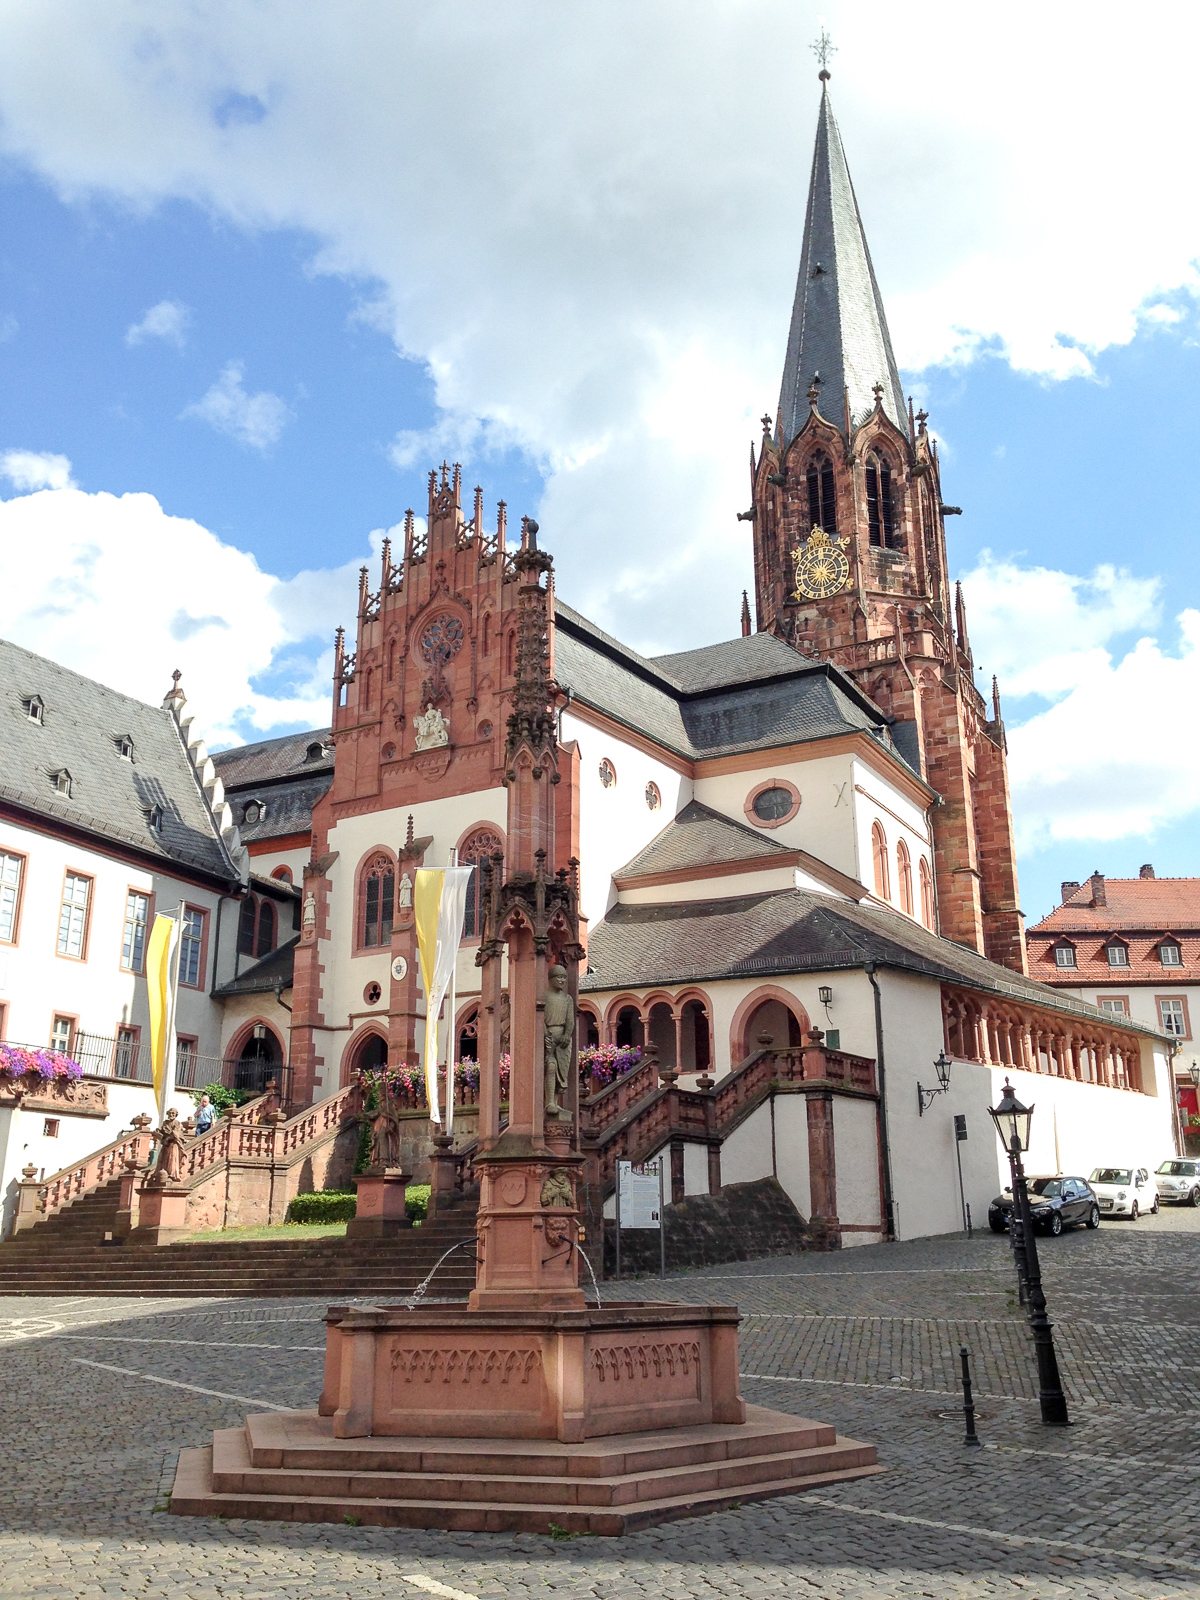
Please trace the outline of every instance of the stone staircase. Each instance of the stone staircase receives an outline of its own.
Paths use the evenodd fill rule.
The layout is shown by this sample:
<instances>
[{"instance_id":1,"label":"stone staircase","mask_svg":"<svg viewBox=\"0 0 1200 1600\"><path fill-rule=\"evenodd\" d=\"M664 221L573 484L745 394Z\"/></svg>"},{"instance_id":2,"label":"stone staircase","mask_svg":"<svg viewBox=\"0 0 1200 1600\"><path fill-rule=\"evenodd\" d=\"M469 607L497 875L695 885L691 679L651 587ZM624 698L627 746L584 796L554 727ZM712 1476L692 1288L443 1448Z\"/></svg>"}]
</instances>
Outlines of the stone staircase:
<instances>
[{"instance_id":1,"label":"stone staircase","mask_svg":"<svg viewBox=\"0 0 1200 1600\"><path fill-rule=\"evenodd\" d=\"M180 1242L160 1249L128 1241L116 1244L102 1242L116 1228L119 1179L94 1189L0 1247L0 1294L151 1296L383 1296L399 1298L413 1290L450 1246L473 1239L477 1205L467 1199L393 1241L353 1241L342 1238ZM445 1261L428 1293L437 1298L465 1298L476 1282L472 1250L467 1246Z\"/></svg>"},{"instance_id":2,"label":"stone staircase","mask_svg":"<svg viewBox=\"0 0 1200 1600\"><path fill-rule=\"evenodd\" d=\"M881 1471L872 1446L838 1436L831 1426L750 1406L743 1426L713 1424L639 1434L610 1435L571 1445L552 1440L376 1437L334 1439L331 1420L311 1411L249 1416L242 1428L216 1431L211 1448L182 1450L170 1505L172 1513L478 1531L617 1535L653 1524L853 1479Z\"/></svg>"}]
</instances>

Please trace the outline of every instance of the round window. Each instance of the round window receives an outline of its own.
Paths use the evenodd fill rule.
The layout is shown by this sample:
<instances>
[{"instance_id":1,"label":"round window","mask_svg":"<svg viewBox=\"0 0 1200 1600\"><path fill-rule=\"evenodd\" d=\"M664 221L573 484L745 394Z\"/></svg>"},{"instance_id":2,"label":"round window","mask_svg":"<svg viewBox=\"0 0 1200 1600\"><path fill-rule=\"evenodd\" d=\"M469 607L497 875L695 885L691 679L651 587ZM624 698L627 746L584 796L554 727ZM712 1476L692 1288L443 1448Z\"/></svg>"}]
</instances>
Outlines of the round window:
<instances>
[{"instance_id":1,"label":"round window","mask_svg":"<svg viewBox=\"0 0 1200 1600\"><path fill-rule=\"evenodd\" d=\"M605 758L599 765L599 776L602 786L608 789L614 786L617 780L615 768L609 759Z\"/></svg>"},{"instance_id":2,"label":"round window","mask_svg":"<svg viewBox=\"0 0 1200 1600\"><path fill-rule=\"evenodd\" d=\"M262 814L262 808L258 802L252 801L246 804L243 811L243 821L248 824L253 824L258 822Z\"/></svg>"},{"instance_id":3,"label":"round window","mask_svg":"<svg viewBox=\"0 0 1200 1600\"><path fill-rule=\"evenodd\" d=\"M753 799L752 808L756 817L765 822L778 821L788 816L794 808L794 799L791 791L782 787L774 786L763 790Z\"/></svg>"},{"instance_id":4,"label":"round window","mask_svg":"<svg viewBox=\"0 0 1200 1600\"><path fill-rule=\"evenodd\" d=\"M363 993L364 1002L370 1005L378 1004L382 997L382 986L377 982L372 981L365 986Z\"/></svg>"},{"instance_id":5,"label":"round window","mask_svg":"<svg viewBox=\"0 0 1200 1600\"><path fill-rule=\"evenodd\" d=\"M646 803L651 812L659 809L661 805L661 794L657 785L653 782L649 782L646 787L645 796Z\"/></svg>"}]
</instances>

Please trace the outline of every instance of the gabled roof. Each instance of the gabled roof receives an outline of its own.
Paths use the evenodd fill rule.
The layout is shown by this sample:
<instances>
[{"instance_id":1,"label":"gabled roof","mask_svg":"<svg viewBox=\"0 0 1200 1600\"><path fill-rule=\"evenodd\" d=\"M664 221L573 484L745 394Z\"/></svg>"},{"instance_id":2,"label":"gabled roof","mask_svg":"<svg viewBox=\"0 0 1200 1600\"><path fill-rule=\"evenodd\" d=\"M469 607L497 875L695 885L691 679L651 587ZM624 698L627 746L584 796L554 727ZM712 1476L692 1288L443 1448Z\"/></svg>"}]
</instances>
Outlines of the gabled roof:
<instances>
[{"instance_id":1,"label":"gabled roof","mask_svg":"<svg viewBox=\"0 0 1200 1600\"><path fill-rule=\"evenodd\" d=\"M245 787L321 773L332 775L334 762L330 728L322 728L294 733L213 753L211 757L227 792ZM319 743L324 751L318 759L311 759L308 754L309 748Z\"/></svg>"},{"instance_id":2,"label":"gabled roof","mask_svg":"<svg viewBox=\"0 0 1200 1600\"><path fill-rule=\"evenodd\" d=\"M200 871L230 882L240 878L228 855L170 709L138 701L8 641L0 640L0 800L97 836L99 849L105 840L117 841L163 863ZM23 703L36 695L44 704L42 721L31 721ZM71 776L70 796L56 789L51 775L67 769ZM127 735L133 740L132 760L121 757L118 740ZM161 808L161 827L152 828L148 819L155 807Z\"/></svg>"},{"instance_id":3,"label":"gabled roof","mask_svg":"<svg viewBox=\"0 0 1200 1600\"><path fill-rule=\"evenodd\" d=\"M1110 932L1148 931L1161 933L1188 930L1200 931L1200 878L1139 878L1130 879L1106 878L1102 880L1106 905L1094 905L1092 880L1085 880L1064 902L1028 930L1029 936L1056 936L1070 932L1106 934Z\"/></svg>"},{"instance_id":4,"label":"gabled roof","mask_svg":"<svg viewBox=\"0 0 1200 1600\"><path fill-rule=\"evenodd\" d=\"M618 881L716 865L781 857L793 862L796 852L744 825L738 823L693 800L687 805L630 861L612 875Z\"/></svg>"},{"instance_id":5,"label":"gabled roof","mask_svg":"<svg viewBox=\"0 0 1200 1600\"><path fill-rule=\"evenodd\" d=\"M554 677L575 698L678 755L693 760L776 747L852 733L866 733L902 762L893 746L885 715L835 666L803 656L784 641L763 633L651 660L619 643L561 601L556 602Z\"/></svg>"},{"instance_id":6,"label":"gabled roof","mask_svg":"<svg viewBox=\"0 0 1200 1600\"><path fill-rule=\"evenodd\" d=\"M580 977L580 991L603 991L776 974L860 968L868 961L1093 1020L1099 1016L1094 1007L991 962L967 948L941 938L904 915L876 905L837 900L808 890L778 890L723 899L647 905L616 904L588 935L588 972ZM1119 1026L1153 1034L1153 1030L1122 1017Z\"/></svg>"},{"instance_id":7,"label":"gabled roof","mask_svg":"<svg viewBox=\"0 0 1200 1600\"><path fill-rule=\"evenodd\" d=\"M885 315L849 171L827 89L822 91L797 285L780 396L780 444L786 448L810 416L807 391L818 374L819 413L838 428L843 428L846 390L854 423L862 422L874 407L873 385L883 385L882 408L896 426L908 434L906 409Z\"/></svg>"}]
</instances>

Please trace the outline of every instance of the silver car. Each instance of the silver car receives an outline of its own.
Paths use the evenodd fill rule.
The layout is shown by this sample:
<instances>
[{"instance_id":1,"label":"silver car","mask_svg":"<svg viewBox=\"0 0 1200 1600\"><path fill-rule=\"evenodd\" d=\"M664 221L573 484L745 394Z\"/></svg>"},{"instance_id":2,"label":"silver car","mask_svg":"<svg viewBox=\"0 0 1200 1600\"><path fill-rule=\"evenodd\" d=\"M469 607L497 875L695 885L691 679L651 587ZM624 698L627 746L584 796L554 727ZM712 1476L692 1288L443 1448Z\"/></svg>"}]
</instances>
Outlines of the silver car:
<instances>
[{"instance_id":1,"label":"silver car","mask_svg":"<svg viewBox=\"0 0 1200 1600\"><path fill-rule=\"evenodd\" d=\"M1160 1199L1164 1202L1183 1204L1200 1207L1200 1159L1170 1159L1163 1161L1156 1170L1156 1182Z\"/></svg>"}]
</instances>

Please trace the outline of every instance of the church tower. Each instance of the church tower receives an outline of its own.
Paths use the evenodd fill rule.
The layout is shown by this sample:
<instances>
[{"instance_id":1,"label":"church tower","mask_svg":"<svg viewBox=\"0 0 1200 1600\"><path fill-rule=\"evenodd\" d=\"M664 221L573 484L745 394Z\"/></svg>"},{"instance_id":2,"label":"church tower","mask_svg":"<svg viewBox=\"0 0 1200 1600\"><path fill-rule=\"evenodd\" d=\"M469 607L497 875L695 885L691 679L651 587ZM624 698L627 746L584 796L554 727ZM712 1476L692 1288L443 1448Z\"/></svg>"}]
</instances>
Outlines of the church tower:
<instances>
[{"instance_id":1,"label":"church tower","mask_svg":"<svg viewBox=\"0 0 1200 1600\"><path fill-rule=\"evenodd\" d=\"M943 799L933 814L935 873L940 933L1018 971L1027 970L1019 903L1004 731L995 684L991 714L975 684L961 590L951 593L943 518L958 509L943 505L937 447L927 431L927 415L905 404L881 298L828 91L829 72L821 70L822 92L799 270L777 418L764 417L761 445L750 452L757 626L847 671L891 718L895 745Z\"/></svg>"}]
</instances>

